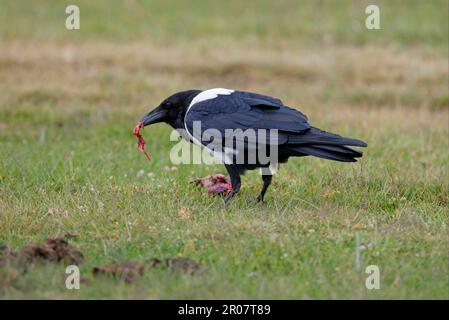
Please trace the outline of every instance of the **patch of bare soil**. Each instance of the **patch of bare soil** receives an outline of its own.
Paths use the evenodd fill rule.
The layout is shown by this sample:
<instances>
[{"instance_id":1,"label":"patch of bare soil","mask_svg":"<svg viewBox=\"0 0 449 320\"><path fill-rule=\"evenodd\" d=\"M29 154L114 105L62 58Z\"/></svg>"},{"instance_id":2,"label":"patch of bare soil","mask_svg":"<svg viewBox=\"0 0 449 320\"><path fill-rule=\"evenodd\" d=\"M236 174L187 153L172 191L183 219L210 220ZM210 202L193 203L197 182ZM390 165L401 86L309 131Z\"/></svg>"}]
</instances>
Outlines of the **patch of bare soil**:
<instances>
[{"instance_id":1,"label":"patch of bare soil","mask_svg":"<svg viewBox=\"0 0 449 320\"><path fill-rule=\"evenodd\" d=\"M26 272L29 266L41 263L55 263L64 262L68 264L79 264L83 262L84 258L83 254L77 249L69 244L66 239L58 238L48 238L42 243L36 243L23 246L19 251L15 252L8 245L4 244L0 245L0 267L11 267L3 269L3 276L8 275L12 272L17 276ZM131 283L138 277L143 275L148 269L157 268L161 268L176 273L193 275L203 270L202 266L194 260L180 257L171 257L164 259L152 258L143 263L128 261L96 266L92 269L93 276L103 275L122 280L127 283ZM82 283L89 284L90 279L82 277Z\"/></svg>"},{"instance_id":2,"label":"patch of bare soil","mask_svg":"<svg viewBox=\"0 0 449 320\"><path fill-rule=\"evenodd\" d=\"M109 276L120 279L128 283L132 282L138 276L142 276L144 272L144 266L138 263L134 262L121 262L119 263L97 266L92 269L92 273L96 276L100 274Z\"/></svg>"},{"instance_id":3,"label":"patch of bare soil","mask_svg":"<svg viewBox=\"0 0 449 320\"><path fill-rule=\"evenodd\" d=\"M82 253L78 250L72 246L70 246L66 240L58 238L47 238L44 243L39 243L27 245L20 250L19 254L19 258L25 263L33 263L39 261L58 262L62 261L66 262L70 264L80 264L84 258Z\"/></svg>"},{"instance_id":4,"label":"patch of bare soil","mask_svg":"<svg viewBox=\"0 0 449 320\"><path fill-rule=\"evenodd\" d=\"M5 244L1 244L0 247L0 266L8 265L12 263L12 262L16 260L17 254L13 252L9 246Z\"/></svg>"},{"instance_id":5,"label":"patch of bare soil","mask_svg":"<svg viewBox=\"0 0 449 320\"><path fill-rule=\"evenodd\" d=\"M66 240L59 238L47 238L44 243L38 243L26 245L17 252L12 251L8 245L2 245L0 248L0 266L11 265L24 269L29 265L39 262L48 262L52 263L65 262L71 264L80 264L84 259L83 254L77 249L69 244Z\"/></svg>"},{"instance_id":6,"label":"patch of bare soil","mask_svg":"<svg viewBox=\"0 0 449 320\"><path fill-rule=\"evenodd\" d=\"M186 258L178 257L170 257L163 260L160 260L156 258L151 258L147 265L150 267L159 267L166 268L173 272L190 274L194 274L202 271L202 267L199 263L194 260Z\"/></svg>"},{"instance_id":7,"label":"patch of bare soil","mask_svg":"<svg viewBox=\"0 0 449 320\"><path fill-rule=\"evenodd\" d=\"M157 258L152 258L146 263L139 263L131 261L126 262L122 262L97 266L92 269L93 276L104 275L119 279L129 283L133 282L138 276L142 276L146 270L153 268L164 268L172 272L189 274L192 275L199 272L203 269L199 263L191 259L179 257L172 257L161 260Z\"/></svg>"}]
</instances>

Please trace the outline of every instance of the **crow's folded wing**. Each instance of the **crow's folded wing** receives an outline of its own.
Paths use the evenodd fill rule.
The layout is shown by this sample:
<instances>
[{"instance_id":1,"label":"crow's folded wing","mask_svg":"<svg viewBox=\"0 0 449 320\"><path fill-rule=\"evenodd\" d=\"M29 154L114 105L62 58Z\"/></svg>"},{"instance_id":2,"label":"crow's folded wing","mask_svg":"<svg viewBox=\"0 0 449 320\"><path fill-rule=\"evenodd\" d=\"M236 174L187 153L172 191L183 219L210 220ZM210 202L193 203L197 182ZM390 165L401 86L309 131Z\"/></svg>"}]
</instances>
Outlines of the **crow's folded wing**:
<instances>
[{"instance_id":1,"label":"crow's folded wing","mask_svg":"<svg viewBox=\"0 0 449 320\"><path fill-rule=\"evenodd\" d=\"M189 133L192 134L194 121L201 124L201 133L208 129L216 129L225 137L227 133L225 129L239 129L243 130L252 129L256 130L261 129L276 129L280 132L279 139L280 144L284 143L288 134L300 134L306 131L310 128L307 117L299 111L286 106L278 99L258 94L246 92L237 91L227 95L219 95L215 98L199 102L190 107L185 117L185 126Z\"/></svg>"}]
</instances>

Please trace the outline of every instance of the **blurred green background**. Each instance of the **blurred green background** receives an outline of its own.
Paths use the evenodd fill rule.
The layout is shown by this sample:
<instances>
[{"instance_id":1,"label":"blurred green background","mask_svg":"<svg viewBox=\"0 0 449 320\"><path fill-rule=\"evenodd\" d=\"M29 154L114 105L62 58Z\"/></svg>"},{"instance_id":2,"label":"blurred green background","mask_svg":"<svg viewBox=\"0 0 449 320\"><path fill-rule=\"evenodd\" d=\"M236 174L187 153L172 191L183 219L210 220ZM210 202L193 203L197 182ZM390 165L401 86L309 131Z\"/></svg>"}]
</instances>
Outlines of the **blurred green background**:
<instances>
[{"instance_id":1,"label":"blurred green background","mask_svg":"<svg viewBox=\"0 0 449 320\"><path fill-rule=\"evenodd\" d=\"M376 42L383 43L398 43L408 45L425 44L444 48L448 38L447 18L448 2L443 0L424 1L408 0L375 1L381 9L381 30L374 32L367 32L365 25L365 8L372 2L344 0L293 1L285 0L275 1L261 0L244 2L236 0L224 1L131 1L60 1L56 0L12 1L2 0L0 14L1 36L4 40L17 38L30 39L63 40L73 39L123 41L149 39L162 42L186 41L204 38L262 41L281 39L304 42L321 42L326 35L338 44L357 45ZM81 8L82 26L79 32L70 32L63 28L63 13L68 4L75 4Z\"/></svg>"}]
</instances>

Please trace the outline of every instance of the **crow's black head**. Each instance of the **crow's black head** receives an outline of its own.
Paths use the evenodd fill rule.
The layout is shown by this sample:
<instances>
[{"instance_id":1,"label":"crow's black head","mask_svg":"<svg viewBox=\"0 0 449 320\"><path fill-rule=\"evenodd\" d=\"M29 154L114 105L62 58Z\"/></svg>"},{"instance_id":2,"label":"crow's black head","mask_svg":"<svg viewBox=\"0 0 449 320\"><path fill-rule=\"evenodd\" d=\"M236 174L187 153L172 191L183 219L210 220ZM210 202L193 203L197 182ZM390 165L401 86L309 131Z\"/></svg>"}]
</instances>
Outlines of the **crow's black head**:
<instances>
[{"instance_id":1,"label":"crow's black head","mask_svg":"<svg viewBox=\"0 0 449 320\"><path fill-rule=\"evenodd\" d=\"M167 123L176 129L183 128L184 117L187 110L192 100L202 90L188 90L186 91L179 92L172 95L161 102L160 105L143 117L140 121L144 126L156 123L163 122Z\"/></svg>"}]
</instances>

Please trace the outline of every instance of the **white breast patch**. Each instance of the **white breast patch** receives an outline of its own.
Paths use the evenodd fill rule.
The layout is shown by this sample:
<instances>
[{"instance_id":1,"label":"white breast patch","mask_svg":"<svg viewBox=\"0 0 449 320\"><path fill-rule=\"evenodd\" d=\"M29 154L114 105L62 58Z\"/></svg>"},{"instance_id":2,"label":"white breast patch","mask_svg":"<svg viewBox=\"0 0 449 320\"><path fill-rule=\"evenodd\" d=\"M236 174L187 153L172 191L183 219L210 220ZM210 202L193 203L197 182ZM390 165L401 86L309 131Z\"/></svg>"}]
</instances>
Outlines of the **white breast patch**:
<instances>
[{"instance_id":1,"label":"white breast patch","mask_svg":"<svg viewBox=\"0 0 449 320\"><path fill-rule=\"evenodd\" d=\"M204 147L201 142L196 139L188 129L185 120L189 111L193 105L200 102L216 98L219 95L229 95L234 92L234 90L222 88L215 88L207 90L201 92L193 98L186 112L184 119L184 125L187 132L193 142L198 145ZM228 161L233 162L226 153L222 154L221 153L213 152L214 156L221 160L225 159Z\"/></svg>"},{"instance_id":2,"label":"white breast patch","mask_svg":"<svg viewBox=\"0 0 449 320\"><path fill-rule=\"evenodd\" d=\"M219 95L229 95L234 92L234 90L222 88L215 88L203 91L196 96L194 98L191 102L188 109L190 109L194 104L207 100L213 99L217 97Z\"/></svg>"}]
</instances>

